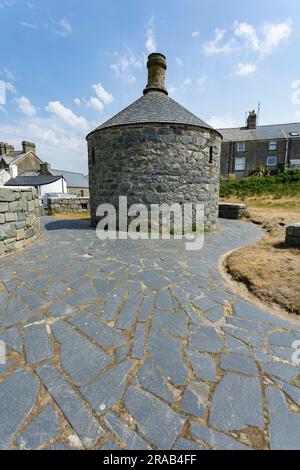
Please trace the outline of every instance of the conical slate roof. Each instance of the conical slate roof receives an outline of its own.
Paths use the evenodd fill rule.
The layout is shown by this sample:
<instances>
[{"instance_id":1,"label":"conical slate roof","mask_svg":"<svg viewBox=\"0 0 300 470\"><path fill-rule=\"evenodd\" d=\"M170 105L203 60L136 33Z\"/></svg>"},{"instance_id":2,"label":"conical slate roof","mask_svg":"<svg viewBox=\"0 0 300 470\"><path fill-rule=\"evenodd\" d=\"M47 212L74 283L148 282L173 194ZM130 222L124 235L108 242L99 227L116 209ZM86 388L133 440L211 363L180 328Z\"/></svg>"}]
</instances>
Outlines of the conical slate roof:
<instances>
[{"instance_id":1,"label":"conical slate roof","mask_svg":"<svg viewBox=\"0 0 300 470\"><path fill-rule=\"evenodd\" d=\"M106 128L131 124L146 123L158 123L181 124L188 124L204 128L211 129L213 128L185 108L165 94L158 91L152 91L146 94L97 128L93 132Z\"/></svg>"},{"instance_id":2,"label":"conical slate roof","mask_svg":"<svg viewBox=\"0 0 300 470\"><path fill-rule=\"evenodd\" d=\"M135 124L159 123L164 124L186 124L208 129L213 130L213 128L172 99L169 96L164 84L166 65L166 59L163 54L155 53L150 55L147 64L149 72L148 81L148 85L144 91L144 95L132 104L101 125L89 134L108 128L119 126L123 126Z\"/></svg>"}]
</instances>

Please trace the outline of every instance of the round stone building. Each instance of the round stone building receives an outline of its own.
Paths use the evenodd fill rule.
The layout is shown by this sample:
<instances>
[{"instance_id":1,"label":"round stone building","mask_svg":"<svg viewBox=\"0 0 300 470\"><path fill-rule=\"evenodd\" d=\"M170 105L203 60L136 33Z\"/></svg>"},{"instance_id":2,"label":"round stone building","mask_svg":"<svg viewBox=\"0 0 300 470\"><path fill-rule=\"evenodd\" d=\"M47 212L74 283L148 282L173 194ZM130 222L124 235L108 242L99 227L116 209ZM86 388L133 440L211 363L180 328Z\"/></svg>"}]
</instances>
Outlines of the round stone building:
<instances>
[{"instance_id":1,"label":"round stone building","mask_svg":"<svg viewBox=\"0 0 300 470\"><path fill-rule=\"evenodd\" d=\"M165 56L156 52L148 57L148 82L142 97L93 131L87 136L88 148L92 224L97 225L96 209L101 204L113 204L117 211L119 204L119 196L128 196L128 205L144 203L148 206L152 204L205 203L205 224L207 228L214 228L218 216L221 134L169 97L165 86L166 60Z\"/></svg>"}]
</instances>

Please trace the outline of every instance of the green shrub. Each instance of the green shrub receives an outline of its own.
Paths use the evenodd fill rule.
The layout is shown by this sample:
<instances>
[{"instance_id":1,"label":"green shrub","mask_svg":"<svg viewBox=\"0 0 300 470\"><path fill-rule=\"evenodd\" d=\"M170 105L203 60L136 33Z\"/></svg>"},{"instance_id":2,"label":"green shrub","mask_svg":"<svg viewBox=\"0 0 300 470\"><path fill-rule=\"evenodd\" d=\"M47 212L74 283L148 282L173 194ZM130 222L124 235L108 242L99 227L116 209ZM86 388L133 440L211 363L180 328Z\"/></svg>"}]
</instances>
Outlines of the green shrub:
<instances>
[{"instance_id":1,"label":"green shrub","mask_svg":"<svg viewBox=\"0 0 300 470\"><path fill-rule=\"evenodd\" d=\"M220 187L220 198L227 198L234 196L241 198L264 195L273 195L277 197L290 196L294 196L300 194L300 170L290 170L275 176L257 177L254 176L239 180L234 180L222 181Z\"/></svg>"}]
</instances>

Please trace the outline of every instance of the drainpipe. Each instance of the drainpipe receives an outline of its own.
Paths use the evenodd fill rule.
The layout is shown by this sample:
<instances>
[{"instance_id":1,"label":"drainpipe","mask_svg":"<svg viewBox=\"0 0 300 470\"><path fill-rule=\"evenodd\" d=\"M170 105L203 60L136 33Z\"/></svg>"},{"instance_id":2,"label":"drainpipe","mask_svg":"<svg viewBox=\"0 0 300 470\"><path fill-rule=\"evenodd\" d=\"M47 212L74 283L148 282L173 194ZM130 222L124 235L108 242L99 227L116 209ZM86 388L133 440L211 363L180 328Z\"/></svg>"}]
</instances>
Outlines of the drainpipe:
<instances>
[{"instance_id":1,"label":"drainpipe","mask_svg":"<svg viewBox=\"0 0 300 470\"><path fill-rule=\"evenodd\" d=\"M287 136L284 130L283 129L281 130L285 138L286 142L285 160L285 165L287 165L288 161L288 155L289 145L289 141Z\"/></svg>"}]
</instances>

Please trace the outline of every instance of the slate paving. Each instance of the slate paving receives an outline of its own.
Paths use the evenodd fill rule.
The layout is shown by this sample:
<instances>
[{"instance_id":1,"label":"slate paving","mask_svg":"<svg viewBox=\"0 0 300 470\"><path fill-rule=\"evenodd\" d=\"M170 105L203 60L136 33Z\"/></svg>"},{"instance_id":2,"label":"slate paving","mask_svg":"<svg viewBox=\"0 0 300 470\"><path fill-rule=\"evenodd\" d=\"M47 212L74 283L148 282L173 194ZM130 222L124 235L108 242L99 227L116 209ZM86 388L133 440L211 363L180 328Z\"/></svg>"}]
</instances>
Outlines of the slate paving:
<instances>
[{"instance_id":1,"label":"slate paving","mask_svg":"<svg viewBox=\"0 0 300 470\"><path fill-rule=\"evenodd\" d=\"M86 221L67 222L44 217L45 230L40 240L25 250L0 260L0 340L6 344L7 363L0 366L0 449L78 449L129 450L148 449L158 450L300 449L300 366L293 363L294 342L300 339L300 321L281 319L241 298L224 283L218 267L221 256L233 249L257 240L263 235L259 227L240 221L220 220L219 231L206 235L204 249L198 252L187 252L182 241L99 241Z\"/></svg>"}]
</instances>

